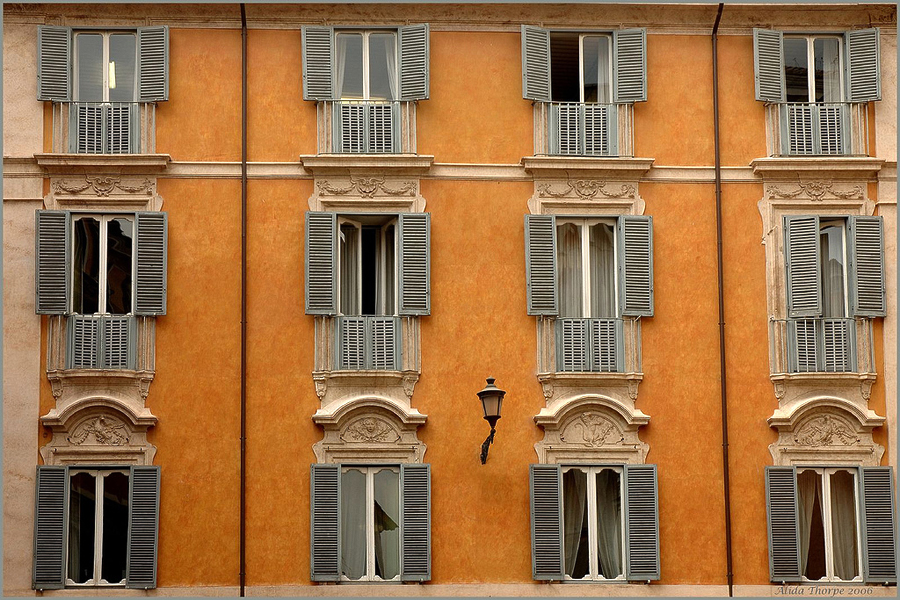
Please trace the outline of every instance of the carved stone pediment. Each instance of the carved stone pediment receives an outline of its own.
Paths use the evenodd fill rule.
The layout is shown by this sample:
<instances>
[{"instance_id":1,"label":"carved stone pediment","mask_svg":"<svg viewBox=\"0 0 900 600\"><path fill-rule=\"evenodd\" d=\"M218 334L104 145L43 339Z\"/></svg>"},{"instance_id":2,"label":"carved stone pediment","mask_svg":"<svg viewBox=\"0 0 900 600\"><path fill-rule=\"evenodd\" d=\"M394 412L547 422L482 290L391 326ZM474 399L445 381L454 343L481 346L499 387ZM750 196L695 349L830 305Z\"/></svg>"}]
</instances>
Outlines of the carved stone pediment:
<instances>
[{"instance_id":1,"label":"carved stone pediment","mask_svg":"<svg viewBox=\"0 0 900 600\"><path fill-rule=\"evenodd\" d=\"M360 462L364 463L389 462L421 463L427 447L417 439L416 431L426 418L414 409L407 412L388 399L367 396L347 402L331 415L320 410L312 418L325 429L323 439L313 445L313 449L318 463Z\"/></svg>"}]
</instances>

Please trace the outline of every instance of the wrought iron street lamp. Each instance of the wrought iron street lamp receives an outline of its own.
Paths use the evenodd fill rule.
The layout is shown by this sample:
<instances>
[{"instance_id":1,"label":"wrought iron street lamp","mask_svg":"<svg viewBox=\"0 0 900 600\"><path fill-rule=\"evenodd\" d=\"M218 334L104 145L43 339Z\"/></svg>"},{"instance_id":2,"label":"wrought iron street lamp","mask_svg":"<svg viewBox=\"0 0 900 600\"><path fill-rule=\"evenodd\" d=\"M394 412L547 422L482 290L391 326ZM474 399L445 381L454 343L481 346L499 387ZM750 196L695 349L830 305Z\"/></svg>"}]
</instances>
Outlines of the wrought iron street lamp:
<instances>
[{"instance_id":1,"label":"wrought iron street lamp","mask_svg":"<svg viewBox=\"0 0 900 600\"><path fill-rule=\"evenodd\" d=\"M486 387L477 393L482 404L484 415L484 419L487 420L491 427L491 431L489 435L482 445L481 458L481 463L485 464L487 459L489 447L493 441L495 433L495 426L497 421L500 417L502 402L506 392L498 388L494 384L495 378L488 376Z\"/></svg>"}]
</instances>

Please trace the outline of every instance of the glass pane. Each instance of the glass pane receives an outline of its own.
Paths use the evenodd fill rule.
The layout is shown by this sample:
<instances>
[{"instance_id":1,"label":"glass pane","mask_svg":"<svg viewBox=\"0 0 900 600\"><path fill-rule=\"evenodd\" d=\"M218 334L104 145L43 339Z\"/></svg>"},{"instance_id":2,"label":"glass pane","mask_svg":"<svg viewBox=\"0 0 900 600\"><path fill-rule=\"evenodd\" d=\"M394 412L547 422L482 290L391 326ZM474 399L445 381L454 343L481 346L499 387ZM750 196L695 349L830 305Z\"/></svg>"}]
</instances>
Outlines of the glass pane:
<instances>
[{"instance_id":1,"label":"glass pane","mask_svg":"<svg viewBox=\"0 0 900 600\"><path fill-rule=\"evenodd\" d=\"M614 230L612 225L600 223L590 227L590 275L591 297L591 317L599 317L612 318L616 317L617 307L615 292L615 276L616 272L614 242Z\"/></svg>"},{"instance_id":2,"label":"glass pane","mask_svg":"<svg viewBox=\"0 0 900 600\"><path fill-rule=\"evenodd\" d=\"M840 72L841 68L840 51L840 41L836 38L821 38L814 40L815 80L815 101L820 102L841 102Z\"/></svg>"},{"instance_id":3,"label":"glass pane","mask_svg":"<svg viewBox=\"0 0 900 600\"><path fill-rule=\"evenodd\" d=\"M103 540L101 578L110 583L124 582L126 569L128 523L128 510L129 491L128 476L123 473L111 473L104 478L103 518Z\"/></svg>"},{"instance_id":4,"label":"glass pane","mask_svg":"<svg viewBox=\"0 0 900 600\"><path fill-rule=\"evenodd\" d=\"M76 34L76 94L76 100L86 102L98 102L104 100L103 91L103 37L98 34Z\"/></svg>"},{"instance_id":5,"label":"glass pane","mask_svg":"<svg viewBox=\"0 0 900 600\"><path fill-rule=\"evenodd\" d=\"M839 225L826 225L821 228L820 235L820 260L823 300L823 316L827 318L843 318L845 314L844 274L845 262L843 237L843 227Z\"/></svg>"},{"instance_id":6,"label":"glass pane","mask_svg":"<svg viewBox=\"0 0 900 600\"><path fill-rule=\"evenodd\" d=\"M73 311L77 314L93 314L99 312L100 246L100 224L97 219L84 217L76 220L74 226L73 279Z\"/></svg>"},{"instance_id":7,"label":"glass pane","mask_svg":"<svg viewBox=\"0 0 900 600\"><path fill-rule=\"evenodd\" d=\"M565 574L576 579L581 579L589 575L589 523L587 513L587 476L585 472L579 469L570 469L563 474L563 509Z\"/></svg>"},{"instance_id":8,"label":"glass pane","mask_svg":"<svg viewBox=\"0 0 900 600\"><path fill-rule=\"evenodd\" d=\"M610 103L610 90L609 73L610 67L609 44L609 38L602 36L588 36L583 38L583 53L582 57L583 65L582 75L583 79L583 102Z\"/></svg>"},{"instance_id":9,"label":"glass pane","mask_svg":"<svg viewBox=\"0 0 900 600\"><path fill-rule=\"evenodd\" d=\"M136 55L134 34L112 34L109 39L109 58L110 62L108 68L109 74L109 100L115 102L132 102L135 98L135 61Z\"/></svg>"},{"instance_id":10,"label":"glass pane","mask_svg":"<svg viewBox=\"0 0 900 600\"><path fill-rule=\"evenodd\" d=\"M557 225L557 262L560 317L583 317L583 283L581 244L581 231L577 225L570 223Z\"/></svg>"},{"instance_id":11,"label":"glass pane","mask_svg":"<svg viewBox=\"0 0 900 600\"><path fill-rule=\"evenodd\" d=\"M361 262L362 301L360 315L375 315L378 302L377 288L378 280L378 247L380 243L380 228L364 227L362 231L362 251Z\"/></svg>"},{"instance_id":12,"label":"glass pane","mask_svg":"<svg viewBox=\"0 0 900 600\"><path fill-rule=\"evenodd\" d=\"M390 225L385 228L384 244L385 270L385 279L384 290L385 306L384 315L395 315L395 289L396 285L395 281L396 273L395 248L395 225Z\"/></svg>"},{"instance_id":13,"label":"glass pane","mask_svg":"<svg viewBox=\"0 0 900 600\"><path fill-rule=\"evenodd\" d=\"M396 97L395 92L397 85L397 70L395 46L395 38L394 34L378 33L368 35L369 47L369 98L375 100L392 100Z\"/></svg>"},{"instance_id":14,"label":"glass pane","mask_svg":"<svg viewBox=\"0 0 900 600\"><path fill-rule=\"evenodd\" d=\"M79 473L72 476L70 480L68 544L68 562L67 577L77 583L84 583L93 578L94 562L95 514L95 479L93 475L86 473Z\"/></svg>"},{"instance_id":15,"label":"glass pane","mask_svg":"<svg viewBox=\"0 0 900 600\"><path fill-rule=\"evenodd\" d=\"M340 312L344 315L359 315L358 296L358 288L359 266L358 262L359 242L359 229L349 223L345 223L340 226L340 242L339 246L340 256Z\"/></svg>"},{"instance_id":16,"label":"glass pane","mask_svg":"<svg viewBox=\"0 0 900 600\"><path fill-rule=\"evenodd\" d=\"M366 475L358 469L350 469L341 474L341 573L352 580L360 579L365 576L366 564Z\"/></svg>"},{"instance_id":17,"label":"glass pane","mask_svg":"<svg viewBox=\"0 0 900 600\"><path fill-rule=\"evenodd\" d=\"M834 565L834 575L838 578L844 580L851 580L859 574L859 564L857 542L857 526L855 493L856 485L854 475L847 471L842 470L832 473L829 478L830 482L831 524L832 534L832 550Z\"/></svg>"},{"instance_id":18,"label":"glass pane","mask_svg":"<svg viewBox=\"0 0 900 600\"><path fill-rule=\"evenodd\" d=\"M787 102L809 102L809 87L807 39L803 38L784 38L784 61Z\"/></svg>"},{"instance_id":19,"label":"glass pane","mask_svg":"<svg viewBox=\"0 0 900 600\"><path fill-rule=\"evenodd\" d=\"M391 579L400 574L400 522L399 471L391 469L381 469L374 474L374 507L375 559L376 575L383 579Z\"/></svg>"},{"instance_id":20,"label":"glass pane","mask_svg":"<svg viewBox=\"0 0 900 600\"><path fill-rule=\"evenodd\" d=\"M579 70L579 34L567 33L550 33L550 55L551 97L554 102L581 102L581 97Z\"/></svg>"},{"instance_id":21,"label":"glass pane","mask_svg":"<svg viewBox=\"0 0 900 600\"><path fill-rule=\"evenodd\" d=\"M603 469L596 475L597 527L597 543L599 562L599 574L606 579L613 579L622 574L623 555L622 536L621 491L620 473L610 469Z\"/></svg>"},{"instance_id":22,"label":"glass pane","mask_svg":"<svg viewBox=\"0 0 900 600\"><path fill-rule=\"evenodd\" d=\"M799 525L801 574L809 580L818 580L826 575L825 564L825 542L822 509L822 477L820 473L809 469L798 474L797 479L799 507Z\"/></svg>"},{"instance_id":23,"label":"glass pane","mask_svg":"<svg viewBox=\"0 0 900 600\"><path fill-rule=\"evenodd\" d=\"M362 34L337 34L336 39L336 55L335 64L336 68L335 79L339 88L335 91L337 97L345 99L363 99L363 65Z\"/></svg>"},{"instance_id":24,"label":"glass pane","mask_svg":"<svg viewBox=\"0 0 900 600\"><path fill-rule=\"evenodd\" d=\"M133 222L128 219L121 218L109 221L107 231L107 302L106 312L113 314L127 314L131 312L132 304L132 263L133 241Z\"/></svg>"}]
</instances>

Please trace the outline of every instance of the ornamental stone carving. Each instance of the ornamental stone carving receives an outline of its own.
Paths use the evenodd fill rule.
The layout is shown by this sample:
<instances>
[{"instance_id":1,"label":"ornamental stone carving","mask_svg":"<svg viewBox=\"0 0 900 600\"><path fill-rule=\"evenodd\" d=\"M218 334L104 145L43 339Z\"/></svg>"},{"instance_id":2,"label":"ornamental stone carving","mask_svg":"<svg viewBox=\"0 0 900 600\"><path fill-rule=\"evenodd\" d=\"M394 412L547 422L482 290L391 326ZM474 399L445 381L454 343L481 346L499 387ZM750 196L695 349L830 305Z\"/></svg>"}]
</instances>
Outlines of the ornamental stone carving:
<instances>
[{"instance_id":1,"label":"ornamental stone carving","mask_svg":"<svg viewBox=\"0 0 900 600\"><path fill-rule=\"evenodd\" d=\"M379 192L386 196L416 196L418 185L417 181L397 181L395 187L387 184L384 176L366 177L360 177L350 176L348 184L342 186L343 182L333 183L328 180L319 180L315 182L320 195L335 195L339 196L358 195L364 198L372 198Z\"/></svg>"},{"instance_id":2,"label":"ornamental stone carving","mask_svg":"<svg viewBox=\"0 0 900 600\"><path fill-rule=\"evenodd\" d=\"M423 459L426 447L417 437L417 428L424 423L426 417L414 409L409 412L388 399L373 396L348 402L334 412L317 411L312 419L324 429L323 438L312 446L318 463L360 462L364 463L387 462L420 463Z\"/></svg>"},{"instance_id":3,"label":"ornamental stone carving","mask_svg":"<svg viewBox=\"0 0 900 600\"><path fill-rule=\"evenodd\" d=\"M573 419L566 429L560 435L560 440L565 443L578 444L583 444L590 447L600 447L606 445L621 443L624 439L622 433L612 421L597 412L586 412Z\"/></svg>"},{"instance_id":4,"label":"ornamental stone carving","mask_svg":"<svg viewBox=\"0 0 900 600\"><path fill-rule=\"evenodd\" d=\"M819 181L801 182L796 183L797 189L785 190L777 185L767 185L766 190L767 195L772 198L790 199L804 197L819 203L828 197L839 199L865 199L865 190L862 184L851 185L848 190L835 189L833 182Z\"/></svg>"},{"instance_id":5,"label":"ornamental stone carving","mask_svg":"<svg viewBox=\"0 0 900 600\"><path fill-rule=\"evenodd\" d=\"M81 423L67 439L72 445L80 445L86 442L90 443L121 446L128 444L130 440L130 435L124 423L112 416L102 415Z\"/></svg>"},{"instance_id":6,"label":"ornamental stone carving","mask_svg":"<svg viewBox=\"0 0 900 600\"><path fill-rule=\"evenodd\" d=\"M148 178L133 180L123 180L119 177L102 175L98 176L85 175L84 180L60 179L54 179L51 186L56 195L92 195L102 198L108 198L116 189L124 193L154 195L156 190L156 182Z\"/></svg>"},{"instance_id":7,"label":"ornamental stone carving","mask_svg":"<svg viewBox=\"0 0 900 600\"><path fill-rule=\"evenodd\" d=\"M350 443L377 442L388 443L395 442L401 437L389 423L382 419L377 417L365 417L359 419L347 426L340 436L341 440Z\"/></svg>"},{"instance_id":8,"label":"ornamental stone carving","mask_svg":"<svg viewBox=\"0 0 900 600\"><path fill-rule=\"evenodd\" d=\"M589 200L599 196L601 198L634 198L636 194L636 185L629 183L622 183L611 189L607 189L607 182L599 180L577 180L573 182L567 180L564 184L564 189L553 190L554 184L549 182L536 184L538 195L542 198L555 198L576 197L582 200Z\"/></svg>"}]
</instances>

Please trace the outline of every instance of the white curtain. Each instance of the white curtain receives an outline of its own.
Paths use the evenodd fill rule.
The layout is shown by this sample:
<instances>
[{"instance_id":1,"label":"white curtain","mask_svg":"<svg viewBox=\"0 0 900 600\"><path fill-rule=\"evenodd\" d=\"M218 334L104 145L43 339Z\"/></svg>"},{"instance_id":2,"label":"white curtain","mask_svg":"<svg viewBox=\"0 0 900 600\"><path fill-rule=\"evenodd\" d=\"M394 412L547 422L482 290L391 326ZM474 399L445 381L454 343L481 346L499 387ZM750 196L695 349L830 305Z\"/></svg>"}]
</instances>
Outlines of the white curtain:
<instances>
[{"instance_id":1,"label":"white curtain","mask_svg":"<svg viewBox=\"0 0 900 600\"><path fill-rule=\"evenodd\" d=\"M612 226L601 223L590 227L590 273L591 295L591 317L614 318L616 314L616 304L614 276L615 272L614 237Z\"/></svg>"},{"instance_id":2,"label":"white curtain","mask_svg":"<svg viewBox=\"0 0 900 600\"><path fill-rule=\"evenodd\" d=\"M563 488L564 510L563 514L564 530L565 573L572 577L579 550L584 524L584 517L586 505L586 488L587 484L586 475L582 470L572 469L563 474Z\"/></svg>"},{"instance_id":3,"label":"white curtain","mask_svg":"<svg viewBox=\"0 0 900 600\"><path fill-rule=\"evenodd\" d=\"M601 575L608 580L614 578L622 573L622 543L621 532L622 525L620 487L620 474L611 470L605 469L597 474L596 484L597 492L598 547Z\"/></svg>"},{"instance_id":4,"label":"white curtain","mask_svg":"<svg viewBox=\"0 0 900 600\"><path fill-rule=\"evenodd\" d=\"M398 63L396 55L396 50L395 37L390 35L384 44L386 57L386 63L390 93L388 99L392 100L397 97L398 83Z\"/></svg>"},{"instance_id":5,"label":"white curtain","mask_svg":"<svg viewBox=\"0 0 900 600\"><path fill-rule=\"evenodd\" d=\"M850 580L858 575L857 537L856 526L856 514L853 475L846 471L838 471L830 475L831 517L833 549L834 575L843 580Z\"/></svg>"},{"instance_id":6,"label":"white curtain","mask_svg":"<svg viewBox=\"0 0 900 600\"><path fill-rule=\"evenodd\" d=\"M830 226L823 229L820 235L820 261L822 276L823 301L824 317L844 318L844 262L842 237L843 232L841 227Z\"/></svg>"},{"instance_id":7,"label":"white curtain","mask_svg":"<svg viewBox=\"0 0 900 600\"><path fill-rule=\"evenodd\" d=\"M823 38L814 40L814 49L816 74L816 100L824 102L840 102L842 98L840 80L841 69L840 48L840 41L835 38Z\"/></svg>"},{"instance_id":8,"label":"white curtain","mask_svg":"<svg viewBox=\"0 0 900 600\"><path fill-rule=\"evenodd\" d=\"M400 531L399 526L400 518L399 473L389 469L383 469L374 474L374 517L375 539L375 554L377 573L382 579L392 579L400 573Z\"/></svg>"},{"instance_id":9,"label":"white curtain","mask_svg":"<svg viewBox=\"0 0 900 600\"><path fill-rule=\"evenodd\" d=\"M366 476L360 470L351 469L342 474L341 483L342 508L341 517L341 548L342 574L352 580L359 579L365 575L366 569Z\"/></svg>"},{"instance_id":10,"label":"white curtain","mask_svg":"<svg viewBox=\"0 0 900 600\"><path fill-rule=\"evenodd\" d=\"M814 506L817 496L821 505L821 487L819 474L814 471L807 470L797 475L797 487L799 503L800 570L802 575L806 575L809 552L813 511Z\"/></svg>"},{"instance_id":11,"label":"white curtain","mask_svg":"<svg viewBox=\"0 0 900 600\"><path fill-rule=\"evenodd\" d=\"M359 229L348 223L343 223L340 228L340 292L341 305L340 310L343 315L356 315L360 314L359 303L359 275L360 271L359 262Z\"/></svg>"},{"instance_id":12,"label":"white curtain","mask_svg":"<svg viewBox=\"0 0 900 600\"><path fill-rule=\"evenodd\" d=\"M336 35L335 52L335 61L334 66L335 70L334 79L335 82L334 97L340 99L342 96L345 70L346 66L347 54L348 34Z\"/></svg>"},{"instance_id":13,"label":"white curtain","mask_svg":"<svg viewBox=\"0 0 900 600\"><path fill-rule=\"evenodd\" d=\"M560 317L582 317L583 307L582 276L581 237L580 228L571 222L557 226L557 261Z\"/></svg>"}]
</instances>

